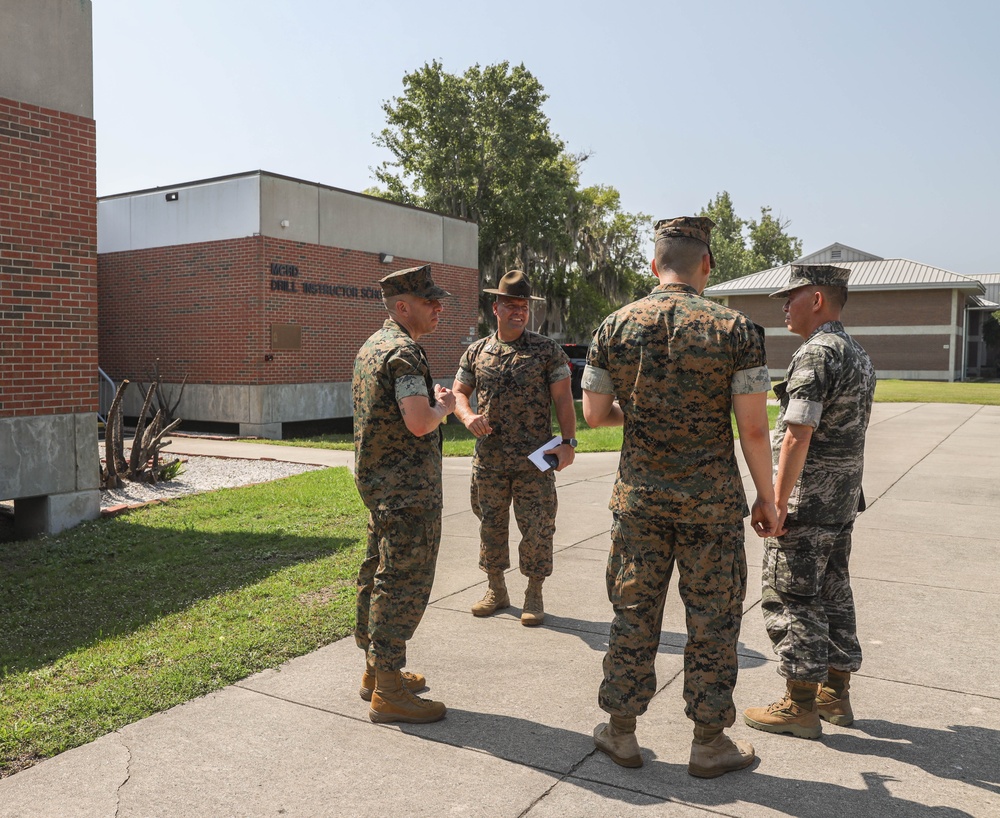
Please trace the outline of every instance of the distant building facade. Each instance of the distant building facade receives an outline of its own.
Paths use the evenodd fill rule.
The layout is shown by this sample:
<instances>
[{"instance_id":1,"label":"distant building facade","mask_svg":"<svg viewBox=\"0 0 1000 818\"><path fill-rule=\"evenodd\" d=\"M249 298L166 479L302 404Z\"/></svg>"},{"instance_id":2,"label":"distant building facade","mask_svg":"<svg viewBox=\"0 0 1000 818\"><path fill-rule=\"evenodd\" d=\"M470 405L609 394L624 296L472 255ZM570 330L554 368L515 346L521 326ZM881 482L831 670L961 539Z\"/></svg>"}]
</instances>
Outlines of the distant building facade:
<instances>
[{"instance_id":1,"label":"distant building facade","mask_svg":"<svg viewBox=\"0 0 1000 818\"><path fill-rule=\"evenodd\" d=\"M387 317L377 280L398 269L431 263L435 280L451 292L438 330L423 340L434 377L450 384L464 347L475 338L478 306L478 228L475 223L343 190L262 171L252 172L101 198L98 204L99 355L102 369L115 380L148 381L157 367L169 393L179 394L179 381L187 379L176 415L185 420L238 425L240 435L281 438L283 424L352 416L350 382L356 350ZM137 414L139 393L134 389L125 413Z\"/></svg>"},{"instance_id":2,"label":"distant building facade","mask_svg":"<svg viewBox=\"0 0 1000 818\"><path fill-rule=\"evenodd\" d=\"M986 288L979 280L905 259L886 259L837 243L793 262L797 264L831 264L852 269L849 298L842 317L849 332L866 348L880 378L950 381L961 380L985 367L985 358L979 358L980 340L972 331L991 302L985 297ZM782 300L768 298L768 294L782 288L789 279L789 264L714 285L705 290L705 294L741 311L764 328L769 368L772 377L781 377L801 339L789 332L783 323Z\"/></svg>"},{"instance_id":3,"label":"distant building facade","mask_svg":"<svg viewBox=\"0 0 1000 818\"><path fill-rule=\"evenodd\" d=\"M1000 310L1000 273L991 273L974 276L985 287L985 295L974 297L975 306L969 308L968 336L966 362L967 375L974 377L1000 377L1000 357L997 350L988 346L984 337L984 327L991 314Z\"/></svg>"},{"instance_id":4,"label":"distant building facade","mask_svg":"<svg viewBox=\"0 0 1000 818\"><path fill-rule=\"evenodd\" d=\"M55 533L100 513L97 425L96 137L93 115L92 10L91 0L35 0L0 3L0 500L13 501L16 534Z\"/></svg>"}]
</instances>

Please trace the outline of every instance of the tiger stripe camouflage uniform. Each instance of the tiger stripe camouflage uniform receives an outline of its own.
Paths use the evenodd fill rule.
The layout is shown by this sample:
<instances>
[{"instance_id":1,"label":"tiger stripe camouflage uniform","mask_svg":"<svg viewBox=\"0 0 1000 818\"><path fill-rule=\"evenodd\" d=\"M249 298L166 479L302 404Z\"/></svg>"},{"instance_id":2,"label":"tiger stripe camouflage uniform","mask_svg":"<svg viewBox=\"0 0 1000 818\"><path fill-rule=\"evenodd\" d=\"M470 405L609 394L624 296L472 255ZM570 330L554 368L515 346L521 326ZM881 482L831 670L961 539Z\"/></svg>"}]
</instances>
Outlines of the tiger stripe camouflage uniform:
<instances>
[{"instance_id":1,"label":"tiger stripe camouflage uniform","mask_svg":"<svg viewBox=\"0 0 1000 818\"><path fill-rule=\"evenodd\" d=\"M764 393L769 387L763 343L750 320L738 312L699 296L695 288L681 282L658 285L650 295L609 316L595 334L582 384L586 390L616 397L624 416L624 436L619 469L610 505L614 518L606 581L614 613L598 703L611 716L634 717L644 713L656 689L655 659L659 643L665 597L675 562L686 613L687 641L684 655L686 716L703 726L730 726L736 717L732 696L737 674L737 645L746 585L743 517L749 512L735 456L731 421L732 395Z\"/></svg>"},{"instance_id":2,"label":"tiger stripe camouflage uniform","mask_svg":"<svg viewBox=\"0 0 1000 818\"><path fill-rule=\"evenodd\" d=\"M870 416L876 379L868 354L848 334L839 320L821 324L793 355L784 382L774 386L782 407L772 437L772 458L776 470L788 423L814 427L803 469L788 501L787 534L765 540L762 607L766 628L779 660L779 673L786 678L803 682L825 682L829 666L842 671L858 671L862 660L849 573L852 531L861 493L865 436Z\"/></svg>"},{"instance_id":3,"label":"tiger stripe camouflage uniform","mask_svg":"<svg viewBox=\"0 0 1000 818\"><path fill-rule=\"evenodd\" d=\"M478 413L488 416L493 432L476 440L471 486L471 505L480 522L480 569L488 573L505 571L511 566L508 539L511 502L521 537L518 551L520 572L528 577L549 577L553 569L553 544L557 503L554 469L541 473L526 456L552 438L551 385L570 376L567 355L555 341L526 329L514 342L502 342L496 333L473 343L462 356L455 380L475 389Z\"/></svg>"},{"instance_id":4,"label":"tiger stripe camouflage uniform","mask_svg":"<svg viewBox=\"0 0 1000 818\"><path fill-rule=\"evenodd\" d=\"M433 582L441 532L442 491L441 482L441 429L416 438L405 426L397 401L417 394L434 403L433 383L424 349L391 317L363 345L356 358L352 385L355 437L355 481L369 513L367 552L358 574L355 640L379 671L398 671L405 665L406 645L424 614Z\"/></svg>"}]
</instances>

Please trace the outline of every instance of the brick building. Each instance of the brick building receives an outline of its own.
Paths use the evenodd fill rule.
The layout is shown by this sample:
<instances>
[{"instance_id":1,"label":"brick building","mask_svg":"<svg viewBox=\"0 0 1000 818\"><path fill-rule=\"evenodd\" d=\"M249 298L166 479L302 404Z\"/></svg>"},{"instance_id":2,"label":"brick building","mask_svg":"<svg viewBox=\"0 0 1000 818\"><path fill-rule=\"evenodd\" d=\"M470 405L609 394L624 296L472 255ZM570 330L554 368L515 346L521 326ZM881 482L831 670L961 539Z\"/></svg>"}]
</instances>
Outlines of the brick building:
<instances>
[{"instance_id":1,"label":"brick building","mask_svg":"<svg viewBox=\"0 0 1000 818\"><path fill-rule=\"evenodd\" d=\"M450 385L464 347L474 339L478 305L478 227L473 223L355 193L260 171L101 198L98 204L99 365L115 380L149 381L155 366L174 395L183 376L187 378L177 415L187 421L233 424L241 435L281 438L282 424L352 416L350 384L354 358L360 345L386 318L377 280L395 270L430 262L435 280L451 292L438 330L423 341L434 377ZM139 391L133 389L127 411L138 413Z\"/></svg>"},{"instance_id":2,"label":"brick building","mask_svg":"<svg viewBox=\"0 0 1000 818\"><path fill-rule=\"evenodd\" d=\"M92 8L90 0L35 0L29 2L0 4L0 500L13 502L16 534L25 536L41 532L56 532L100 513L97 420L96 152L92 68Z\"/></svg>"},{"instance_id":3,"label":"brick building","mask_svg":"<svg viewBox=\"0 0 1000 818\"><path fill-rule=\"evenodd\" d=\"M904 259L886 259L837 243L794 262L798 264L832 264L852 269L849 298L842 317L847 330L866 348L880 378L953 381L962 380L971 363L970 354L978 348L978 337L969 333L970 324L975 325L984 306L984 285L976 279ZM784 327L781 300L768 298L768 294L782 288L789 280L789 264L713 285L703 293L741 311L765 329L768 361L771 377L780 378L802 340Z\"/></svg>"}]
</instances>

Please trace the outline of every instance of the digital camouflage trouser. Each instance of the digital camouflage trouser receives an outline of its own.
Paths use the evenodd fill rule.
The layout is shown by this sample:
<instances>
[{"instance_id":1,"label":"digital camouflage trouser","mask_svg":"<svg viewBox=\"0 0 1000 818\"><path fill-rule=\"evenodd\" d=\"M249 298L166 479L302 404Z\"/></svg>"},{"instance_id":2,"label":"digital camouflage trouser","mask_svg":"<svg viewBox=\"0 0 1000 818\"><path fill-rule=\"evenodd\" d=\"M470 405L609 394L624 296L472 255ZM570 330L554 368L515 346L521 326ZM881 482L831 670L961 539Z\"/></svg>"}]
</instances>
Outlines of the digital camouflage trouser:
<instances>
[{"instance_id":1,"label":"digital camouflage trouser","mask_svg":"<svg viewBox=\"0 0 1000 818\"><path fill-rule=\"evenodd\" d=\"M510 507L513 500L515 518L521 537L518 552L520 572L529 577L548 577L553 571L553 542L557 504L555 478L553 470L541 472L532 466L522 469L500 470L483 468L474 463L471 486L471 506L480 521L480 551L479 568L488 573L505 571L510 567L509 538Z\"/></svg>"},{"instance_id":2,"label":"digital camouflage trouser","mask_svg":"<svg viewBox=\"0 0 1000 818\"><path fill-rule=\"evenodd\" d=\"M768 538L765 542L762 583L762 608L767 631L779 660L778 672L786 678L804 682L821 682L826 680L828 667L853 672L860 668L862 659L861 648L857 637L854 601L850 584L849 563L853 522L830 526L789 524L787 533L779 538Z\"/></svg>"},{"instance_id":3,"label":"digital camouflage trouser","mask_svg":"<svg viewBox=\"0 0 1000 818\"><path fill-rule=\"evenodd\" d=\"M372 512L369 517L367 553L357 576L357 608L355 638L357 645L368 652L368 657L378 670L389 671L401 669L406 663L406 641L411 638L424 613L433 584L441 532L441 509L429 511L421 507Z\"/></svg>"},{"instance_id":4,"label":"digital camouflage trouser","mask_svg":"<svg viewBox=\"0 0 1000 818\"><path fill-rule=\"evenodd\" d=\"M687 643L684 652L684 694L686 716L699 724L730 727L736 718L732 695L737 676L737 648L746 584L746 568L743 525L709 525L676 523L669 519L616 515L612 529L612 545L606 576L608 593L614 612L599 699L600 708L613 715L631 717L643 714L656 690L655 660L659 644L665 597L675 562L678 569L678 588L686 610Z\"/></svg>"}]
</instances>

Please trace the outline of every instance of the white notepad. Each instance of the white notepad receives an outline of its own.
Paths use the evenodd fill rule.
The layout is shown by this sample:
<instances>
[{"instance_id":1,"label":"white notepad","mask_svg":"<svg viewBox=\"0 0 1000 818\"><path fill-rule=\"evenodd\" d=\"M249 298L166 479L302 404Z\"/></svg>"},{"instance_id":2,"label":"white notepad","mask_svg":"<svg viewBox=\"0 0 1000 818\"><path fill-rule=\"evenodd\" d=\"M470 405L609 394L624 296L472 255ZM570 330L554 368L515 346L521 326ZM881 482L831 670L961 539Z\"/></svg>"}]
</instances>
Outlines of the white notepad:
<instances>
[{"instance_id":1,"label":"white notepad","mask_svg":"<svg viewBox=\"0 0 1000 818\"><path fill-rule=\"evenodd\" d=\"M562 436L556 436L528 455L528 459L541 471L546 471L552 468L544 459L544 452L561 444L562 440Z\"/></svg>"}]
</instances>

